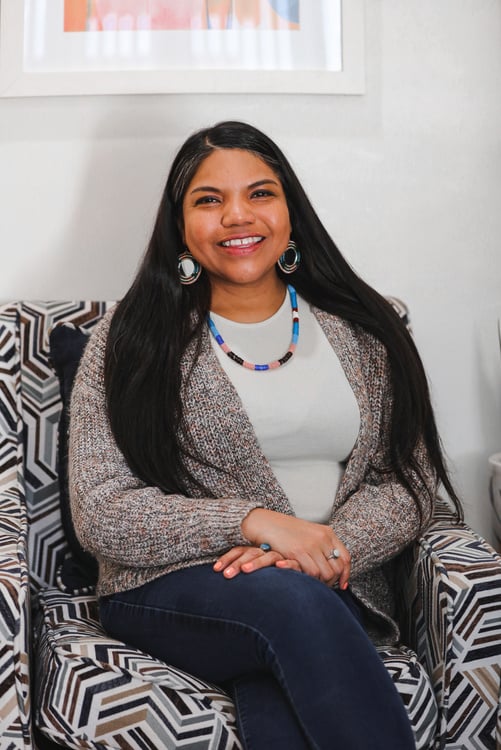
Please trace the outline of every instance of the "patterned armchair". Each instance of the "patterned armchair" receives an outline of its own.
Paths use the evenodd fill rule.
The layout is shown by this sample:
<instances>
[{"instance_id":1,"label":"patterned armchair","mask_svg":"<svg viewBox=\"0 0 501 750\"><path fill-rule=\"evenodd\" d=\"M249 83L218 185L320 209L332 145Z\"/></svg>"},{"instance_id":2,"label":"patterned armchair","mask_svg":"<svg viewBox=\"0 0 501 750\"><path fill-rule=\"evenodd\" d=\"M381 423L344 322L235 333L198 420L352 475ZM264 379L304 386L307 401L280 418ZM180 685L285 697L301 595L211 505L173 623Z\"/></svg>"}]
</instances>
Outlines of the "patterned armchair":
<instances>
[{"instance_id":1,"label":"patterned armchair","mask_svg":"<svg viewBox=\"0 0 501 750\"><path fill-rule=\"evenodd\" d=\"M186 750L236 750L241 747L235 728L234 711L230 699L218 689L108 637L100 627L93 589L69 590L58 573L68 555L68 544L63 530L59 497L57 442L61 407L60 386L49 360L48 333L63 320L90 330L110 304L102 302L14 303L0 308L0 746L1 750L42 750L59 747L100 750L127 748L133 750L182 748ZM469 748L493 750L501 745L500 679L501 665L501 558L464 524L455 525L443 509L429 530L402 559L399 571L401 622L407 646L380 652L408 709L419 748ZM394 302L403 316L406 308Z\"/></svg>"}]
</instances>

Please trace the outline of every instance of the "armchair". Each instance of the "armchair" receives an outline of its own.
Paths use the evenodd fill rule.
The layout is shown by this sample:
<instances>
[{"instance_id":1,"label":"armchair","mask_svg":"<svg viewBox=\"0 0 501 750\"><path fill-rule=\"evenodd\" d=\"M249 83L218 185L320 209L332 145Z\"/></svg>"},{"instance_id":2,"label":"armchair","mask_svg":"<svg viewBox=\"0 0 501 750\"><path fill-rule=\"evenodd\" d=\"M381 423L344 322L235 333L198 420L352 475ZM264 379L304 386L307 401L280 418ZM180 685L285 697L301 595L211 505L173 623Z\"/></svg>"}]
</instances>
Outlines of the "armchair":
<instances>
[{"instance_id":1,"label":"armchair","mask_svg":"<svg viewBox=\"0 0 501 750\"><path fill-rule=\"evenodd\" d=\"M62 522L59 493L57 445L61 402L60 385L49 360L48 331L64 321L90 331L111 303L99 302L20 302L0 307L0 748L7 750L44 750L60 746L82 750L185 748L189 750L238 750L241 746L237 735L232 702L221 690L106 636L99 623L92 587L70 589L59 574L69 549ZM417 747L450 750L462 748L493 750L501 745L501 559L489 545L464 524L455 524L445 506L425 534L402 558L399 568L400 616L405 647L381 650L381 654L407 707L415 733ZM406 309L394 301L403 317Z\"/></svg>"}]
</instances>

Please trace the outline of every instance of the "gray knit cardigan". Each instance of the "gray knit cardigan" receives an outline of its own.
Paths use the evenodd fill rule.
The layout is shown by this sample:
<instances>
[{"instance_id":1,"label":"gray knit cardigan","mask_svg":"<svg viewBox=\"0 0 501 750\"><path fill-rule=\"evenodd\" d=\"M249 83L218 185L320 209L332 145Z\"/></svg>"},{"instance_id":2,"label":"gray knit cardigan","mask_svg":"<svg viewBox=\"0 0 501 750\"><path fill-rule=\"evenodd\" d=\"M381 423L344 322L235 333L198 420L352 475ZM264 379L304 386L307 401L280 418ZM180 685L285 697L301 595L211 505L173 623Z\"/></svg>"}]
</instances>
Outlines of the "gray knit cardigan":
<instances>
[{"instance_id":1,"label":"gray knit cardigan","mask_svg":"<svg viewBox=\"0 0 501 750\"><path fill-rule=\"evenodd\" d=\"M236 545L248 544L241 531L242 520L255 507L264 507L288 514L294 513L259 445L252 426L235 389L216 358L207 329L203 333L201 352L188 380L194 349L190 346L181 360L184 410L191 436L206 462L191 461L189 467L195 477L211 490L212 498L203 497L191 486L189 496L163 493L158 487L144 485L131 471L113 438L106 411L103 371L106 340L113 311L108 312L96 328L84 354L74 385L71 404L69 463L71 508L76 531L83 546L99 560L98 596L134 588L169 572L204 563L213 563L221 553ZM367 630L375 642L389 644L398 640L391 583L391 560L417 537L420 519L413 499L392 474L377 472L386 465L392 397L386 351L381 343L365 331L323 311L313 309L317 319L338 356L357 399L361 417L360 432L333 503L329 524L352 551L351 591L363 605ZM418 460L433 497L436 489L436 478L423 448L418 448ZM421 500L425 524L433 511L429 493L423 491Z\"/></svg>"}]
</instances>

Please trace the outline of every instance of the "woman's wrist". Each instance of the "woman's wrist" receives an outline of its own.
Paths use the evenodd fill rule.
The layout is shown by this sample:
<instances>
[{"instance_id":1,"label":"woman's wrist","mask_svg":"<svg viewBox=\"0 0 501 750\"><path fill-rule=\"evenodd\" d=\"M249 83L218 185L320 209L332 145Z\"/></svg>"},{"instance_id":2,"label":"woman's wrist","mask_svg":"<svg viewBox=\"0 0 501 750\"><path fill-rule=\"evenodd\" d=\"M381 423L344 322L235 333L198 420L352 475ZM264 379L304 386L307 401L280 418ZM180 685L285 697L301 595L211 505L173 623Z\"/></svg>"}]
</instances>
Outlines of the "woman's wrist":
<instances>
[{"instance_id":1,"label":"woman's wrist","mask_svg":"<svg viewBox=\"0 0 501 750\"><path fill-rule=\"evenodd\" d=\"M248 513L241 523L241 529L244 536L248 541L257 546L268 541L266 537L266 529L268 528L271 514L275 514L275 512L264 508L255 508Z\"/></svg>"}]
</instances>

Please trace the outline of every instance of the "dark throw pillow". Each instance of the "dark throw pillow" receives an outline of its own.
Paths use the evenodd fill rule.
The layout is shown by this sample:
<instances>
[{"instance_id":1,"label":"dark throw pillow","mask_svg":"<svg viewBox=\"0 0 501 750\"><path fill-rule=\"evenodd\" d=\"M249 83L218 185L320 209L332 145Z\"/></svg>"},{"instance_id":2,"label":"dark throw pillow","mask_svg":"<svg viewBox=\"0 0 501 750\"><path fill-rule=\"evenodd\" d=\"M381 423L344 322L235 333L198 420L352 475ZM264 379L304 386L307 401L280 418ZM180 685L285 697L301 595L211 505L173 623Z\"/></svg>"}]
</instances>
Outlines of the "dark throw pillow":
<instances>
[{"instance_id":1,"label":"dark throw pillow","mask_svg":"<svg viewBox=\"0 0 501 750\"><path fill-rule=\"evenodd\" d=\"M59 574L60 582L66 590L79 591L94 586L97 580L98 567L96 559L82 548L76 535L71 516L68 482L68 437L70 398L74 380L82 354L89 339L89 332L70 323L56 325L51 331L49 337L51 363L59 380L62 406L58 429L58 467L60 506L63 528L70 552L64 561Z\"/></svg>"}]
</instances>

